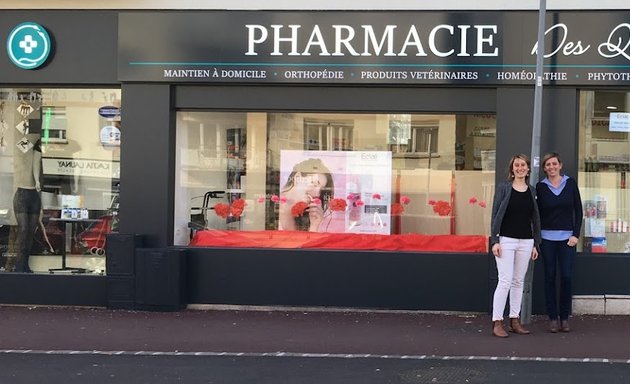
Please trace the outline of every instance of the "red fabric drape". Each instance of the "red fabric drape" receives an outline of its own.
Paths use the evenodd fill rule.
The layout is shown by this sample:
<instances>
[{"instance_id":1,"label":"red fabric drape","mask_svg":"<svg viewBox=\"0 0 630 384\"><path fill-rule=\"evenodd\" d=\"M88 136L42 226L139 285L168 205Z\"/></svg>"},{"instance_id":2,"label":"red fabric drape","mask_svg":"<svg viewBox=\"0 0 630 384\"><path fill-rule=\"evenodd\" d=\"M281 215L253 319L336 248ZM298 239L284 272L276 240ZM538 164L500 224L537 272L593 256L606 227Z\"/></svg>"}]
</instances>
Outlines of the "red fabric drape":
<instances>
[{"instance_id":1,"label":"red fabric drape","mask_svg":"<svg viewBox=\"0 0 630 384\"><path fill-rule=\"evenodd\" d=\"M415 251L428 252L468 252L483 253L487 251L487 237L477 235L429 235L411 234L391 235L305 232L301 231L240 231L205 230L197 232L190 243L191 246L225 247L256 248L300 248L354 250Z\"/></svg>"}]
</instances>

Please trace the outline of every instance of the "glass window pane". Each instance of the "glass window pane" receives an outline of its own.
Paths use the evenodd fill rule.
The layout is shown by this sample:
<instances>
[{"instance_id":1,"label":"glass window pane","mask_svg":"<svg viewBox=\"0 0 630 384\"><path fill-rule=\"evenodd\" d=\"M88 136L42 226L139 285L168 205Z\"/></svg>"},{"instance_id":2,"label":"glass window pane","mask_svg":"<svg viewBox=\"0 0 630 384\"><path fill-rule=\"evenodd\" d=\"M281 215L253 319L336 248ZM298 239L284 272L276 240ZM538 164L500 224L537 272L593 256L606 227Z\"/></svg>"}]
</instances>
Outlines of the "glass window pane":
<instances>
[{"instance_id":1,"label":"glass window pane","mask_svg":"<svg viewBox=\"0 0 630 384\"><path fill-rule=\"evenodd\" d=\"M105 273L105 235L117 229L118 195L120 147L120 102L121 94L119 89L67 89L38 88L34 89L0 89L0 255L0 267L7 271L54 273Z\"/></svg>"},{"instance_id":2,"label":"glass window pane","mask_svg":"<svg viewBox=\"0 0 630 384\"><path fill-rule=\"evenodd\" d=\"M628 226L630 219L629 193L627 187L627 175L630 170L630 141L628 135L630 131L630 93L623 91L581 91L580 97L579 175L578 179L584 210L584 221L581 251L588 252L630 253L630 232Z\"/></svg>"},{"instance_id":3,"label":"glass window pane","mask_svg":"<svg viewBox=\"0 0 630 384\"><path fill-rule=\"evenodd\" d=\"M293 230L318 233L373 234L392 236L406 234L487 236L494 185L496 115L355 114L343 113L269 113L179 112L177 127L177 155L175 239L177 244L187 244L194 233L201 229L252 231L282 231Z\"/></svg>"}]
</instances>

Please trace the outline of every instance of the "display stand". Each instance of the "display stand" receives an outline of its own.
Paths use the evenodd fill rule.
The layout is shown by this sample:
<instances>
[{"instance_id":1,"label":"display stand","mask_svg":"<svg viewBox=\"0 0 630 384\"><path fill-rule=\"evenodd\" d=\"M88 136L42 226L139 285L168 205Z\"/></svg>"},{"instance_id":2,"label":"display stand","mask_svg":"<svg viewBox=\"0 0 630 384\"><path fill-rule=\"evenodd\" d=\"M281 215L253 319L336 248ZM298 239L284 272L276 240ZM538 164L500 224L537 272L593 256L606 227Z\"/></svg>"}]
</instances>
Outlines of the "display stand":
<instances>
[{"instance_id":1,"label":"display stand","mask_svg":"<svg viewBox=\"0 0 630 384\"><path fill-rule=\"evenodd\" d=\"M69 267L66 265L67 249L71 247L72 235L77 224L82 223L91 223L98 222L100 219L58 218L50 218L50 221L55 221L63 223L64 246L61 249L61 258L62 264L60 268L53 268L49 269L49 273L62 272L62 271L74 273L86 273L91 271L85 268L75 267Z\"/></svg>"}]
</instances>

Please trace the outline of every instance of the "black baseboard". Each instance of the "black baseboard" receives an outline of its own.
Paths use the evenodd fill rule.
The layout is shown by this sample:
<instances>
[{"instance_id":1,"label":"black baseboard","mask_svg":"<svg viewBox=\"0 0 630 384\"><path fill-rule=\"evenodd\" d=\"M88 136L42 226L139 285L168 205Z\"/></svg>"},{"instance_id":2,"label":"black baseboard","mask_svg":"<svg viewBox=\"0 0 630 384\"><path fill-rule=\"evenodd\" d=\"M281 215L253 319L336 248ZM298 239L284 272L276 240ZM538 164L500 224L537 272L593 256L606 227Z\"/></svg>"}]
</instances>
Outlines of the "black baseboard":
<instances>
[{"instance_id":1,"label":"black baseboard","mask_svg":"<svg viewBox=\"0 0 630 384\"><path fill-rule=\"evenodd\" d=\"M0 304L50 305L106 307L107 303L107 281L105 276L87 274L83 275L37 274L7 273L0 273Z\"/></svg>"}]
</instances>

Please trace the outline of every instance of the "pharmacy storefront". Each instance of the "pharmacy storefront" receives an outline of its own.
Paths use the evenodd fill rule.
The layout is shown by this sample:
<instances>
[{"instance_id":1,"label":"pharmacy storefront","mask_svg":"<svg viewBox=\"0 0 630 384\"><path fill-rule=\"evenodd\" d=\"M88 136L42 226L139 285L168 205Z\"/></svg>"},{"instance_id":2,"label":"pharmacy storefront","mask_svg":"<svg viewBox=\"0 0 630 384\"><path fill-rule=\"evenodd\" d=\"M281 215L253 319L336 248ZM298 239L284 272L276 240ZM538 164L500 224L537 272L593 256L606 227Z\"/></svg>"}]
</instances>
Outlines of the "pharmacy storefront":
<instances>
[{"instance_id":1,"label":"pharmacy storefront","mask_svg":"<svg viewBox=\"0 0 630 384\"><path fill-rule=\"evenodd\" d=\"M3 258L18 263L20 225L11 207L22 169L16 166L24 151L17 147L25 132L23 121L37 120L17 110L27 103L42 123L27 133L39 135L42 165L42 221L29 254L31 272L0 274L0 283L25 284L34 279L63 288L91 280L94 304L146 309L180 308L188 304L277 305L477 311L488 311L497 276L493 259L486 253L495 183L505 178L510 156L531 152L537 21L537 12L316 12L206 11L202 12L111 12L111 26L93 37L93 45L78 47L67 43L62 21L72 13L12 12L10 26L25 18L35 21L55 37L56 54L40 69L23 69L3 57L0 75L7 135L2 167L2 207L6 212ZM575 271L574 295L627 295L630 290L623 277L630 266L630 231L626 174L630 169L630 12L549 12L546 24L541 152L560 151L566 173L579 182L585 214ZM84 63L107 69L84 76L61 67L62 63L99 50L103 61ZM535 264L534 311L542 311L542 265ZM14 295L13 302L33 302L39 297ZM37 95L35 102L24 100L25 89ZM59 299L59 292L45 295L49 303ZM80 270L64 271L64 260ZM47 233L54 240L37 245ZM96 18L98 12L78 12Z\"/></svg>"}]
</instances>

